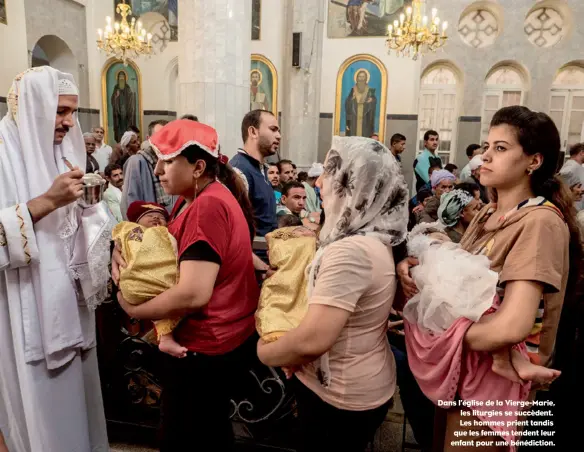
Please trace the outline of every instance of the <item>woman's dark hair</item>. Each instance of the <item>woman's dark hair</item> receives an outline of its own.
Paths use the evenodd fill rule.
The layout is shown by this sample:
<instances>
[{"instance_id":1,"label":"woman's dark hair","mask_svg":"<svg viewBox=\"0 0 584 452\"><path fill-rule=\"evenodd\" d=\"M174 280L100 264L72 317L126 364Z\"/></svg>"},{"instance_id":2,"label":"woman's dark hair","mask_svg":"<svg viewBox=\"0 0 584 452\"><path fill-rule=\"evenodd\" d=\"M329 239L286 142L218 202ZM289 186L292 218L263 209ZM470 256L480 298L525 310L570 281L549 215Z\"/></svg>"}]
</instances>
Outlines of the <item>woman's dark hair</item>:
<instances>
[{"instance_id":1,"label":"woman's dark hair","mask_svg":"<svg viewBox=\"0 0 584 452\"><path fill-rule=\"evenodd\" d=\"M491 122L491 127L505 124L515 128L518 141L526 155L540 154L543 158L543 163L531 176L530 183L533 193L537 196L542 196L555 205L562 213L570 231L569 257L570 261L569 273L565 299L560 326L565 325L568 317L572 319L583 313L575 303L581 303L583 249L581 235L576 216L576 212L571 194L566 186L556 174L558 158L560 153L561 143L559 132L553 121L546 113L534 112L523 106L504 107L496 113ZM571 328L558 328L557 347L567 346L574 341L575 331ZM496 191L493 191L494 200L496 201Z\"/></svg>"},{"instance_id":2,"label":"woman's dark hair","mask_svg":"<svg viewBox=\"0 0 584 452\"><path fill-rule=\"evenodd\" d=\"M454 189L457 189L464 190L470 194L474 197L475 192L479 191L480 193L480 186L472 182L462 182L455 185Z\"/></svg>"},{"instance_id":3,"label":"woman's dark hair","mask_svg":"<svg viewBox=\"0 0 584 452\"><path fill-rule=\"evenodd\" d=\"M452 173L454 173L454 171L458 169L458 168L455 164L451 163L447 163L449 164L445 165L444 169Z\"/></svg>"},{"instance_id":4,"label":"woman's dark hair","mask_svg":"<svg viewBox=\"0 0 584 452\"><path fill-rule=\"evenodd\" d=\"M228 188L239 204L247 222L252 242L255 236L255 226L253 210L244 182L240 176L236 173L229 163L225 164L219 163L219 160L195 144L185 149L181 155L185 157L189 163L193 164L199 160L203 160L206 164L205 175L216 178Z\"/></svg>"}]
</instances>

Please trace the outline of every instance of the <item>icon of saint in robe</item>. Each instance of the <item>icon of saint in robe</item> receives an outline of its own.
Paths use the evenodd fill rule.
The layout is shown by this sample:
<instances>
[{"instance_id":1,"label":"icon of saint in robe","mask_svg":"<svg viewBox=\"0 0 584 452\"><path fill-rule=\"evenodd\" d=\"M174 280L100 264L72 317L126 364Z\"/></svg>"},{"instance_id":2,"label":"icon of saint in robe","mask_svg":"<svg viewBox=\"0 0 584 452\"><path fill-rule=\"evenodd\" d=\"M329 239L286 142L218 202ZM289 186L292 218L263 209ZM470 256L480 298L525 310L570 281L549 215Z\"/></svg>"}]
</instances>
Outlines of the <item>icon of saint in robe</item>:
<instances>
[{"instance_id":1,"label":"icon of saint in robe","mask_svg":"<svg viewBox=\"0 0 584 452\"><path fill-rule=\"evenodd\" d=\"M366 70L358 70L355 78L356 82L350 91L345 101L345 113L346 117L345 132L345 136L356 136L371 137L375 132L375 120L377 104L376 90L368 85L369 75Z\"/></svg>"},{"instance_id":2,"label":"icon of saint in robe","mask_svg":"<svg viewBox=\"0 0 584 452\"><path fill-rule=\"evenodd\" d=\"M113 91L111 98L111 103L113 111L113 121L114 137L115 141L119 143L124 133L129 130L130 126L136 126L136 115L135 94L127 83L127 74L123 71L119 71L117 78L117 83Z\"/></svg>"},{"instance_id":3,"label":"icon of saint in robe","mask_svg":"<svg viewBox=\"0 0 584 452\"><path fill-rule=\"evenodd\" d=\"M271 111L271 106L267 95L261 86L262 78L262 73L257 69L255 69L250 72L250 80L251 84L250 89L250 110L255 110L259 109L262 110Z\"/></svg>"}]
</instances>

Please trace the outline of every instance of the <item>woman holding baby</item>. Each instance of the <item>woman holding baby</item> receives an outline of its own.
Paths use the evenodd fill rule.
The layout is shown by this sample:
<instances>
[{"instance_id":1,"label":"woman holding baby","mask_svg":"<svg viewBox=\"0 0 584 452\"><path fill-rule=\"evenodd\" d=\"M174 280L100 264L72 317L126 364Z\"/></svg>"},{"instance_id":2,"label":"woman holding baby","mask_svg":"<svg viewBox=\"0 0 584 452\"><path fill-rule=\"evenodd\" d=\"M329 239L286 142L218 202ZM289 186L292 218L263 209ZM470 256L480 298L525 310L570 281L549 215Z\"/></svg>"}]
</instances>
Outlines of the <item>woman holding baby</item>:
<instances>
[{"instance_id":1,"label":"woman holding baby","mask_svg":"<svg viewBox=\"0 0 584 452\"><path fill-rule=\"evenodd\" d=\"M499 388L493 375L523 385L528 381L536 383L549 383L558 374L539 372L539 366L526 366L493 361L492 355L511 348L512 354L519 343L525 342L531 363L547 366L552 364L557 333L566 293L575 291L580 281L582 252L580 234L568 192L555 176L560 150L560 138L556 126L546 114L533 112L522 106L502 108L493 118L485 148L481 170L481 183L490 188L493 201L474 218L462 238L461 246L470 253L487 255L492 270L498 274L497 292L501 300L500 308L489 312L462 332L460 339L464 345L463 358L476 353L481 381L474 380L478 391L494 391L490 398L497 398L494 387ZM478 420L472 416L461 414L461 408L451 408L446 413L445 437L442 450L460 452L475 450L475 447L454 447L455 433L464 430L484 430L485 427L465 427L461 421ZM398 264L398 275L407 297L413 297L418 290L408 271L416 262L411 258ZM509 447L493 445L480 450L505 451ZM459 386L454 388L460 399L465 388ZM492 370L482 368L481 363L492 363ZM472 436L477 441L494 437ZM459 347L459 343L452 341L450 347ZM570 306L564 306L564 311L569 312ZM444 356L451 352L443 349Z\"/></svg>"},{"instance_id":2,"label":"woman holding baby","mask_svg":"<svg viewBox=\"0 0 584 452\"><path fill-rule=\"evenodd\" d=\"M181 358L164 354L163 429L161 451L178 451L195 441L197 450L214 451L232 450L234 439L230 419L230 389L239 371L254 358L256 341L254 316L259 294L252 258L251 238L254 232L251 210L242 182L229 166L226 158L219 153L217 132L207 125L187 120L176 120L165 126L151 138L151 144L159 159L155 171L166 193L180 197L171 214L168 230L177 242L179 270L178 284L140 305L129 304L120 293L118 299L123 309L133 318L154 320L176 318L183 318L173 332L176 342L187 349L186 357ZM119 266L126 265L117 250L113 257L112 272L113 280L119 279Z\"/></svg>"},{"instance_id":3,"label":"woman holding baby","mask_svg":"<svg viewBox=\"0 0 584 452\"><path fill-rule=\"evenodd\" d=\"M260 361L269 366L290 368L297 371L294 380L300 430L301 451L364 451L385 417L396 386L395 362L386 337L387 324L397 285L392 247L405 241L408 216L407 208L408 194L399 164L385 146L374 140L358 137L334 137L332 147L325 160L324 172L317 181L326 214L320 235L320 246L309 269L308 284L308 310L299 325L273 342L259 341L257 350Z\"/></svg>"}]
</instances>

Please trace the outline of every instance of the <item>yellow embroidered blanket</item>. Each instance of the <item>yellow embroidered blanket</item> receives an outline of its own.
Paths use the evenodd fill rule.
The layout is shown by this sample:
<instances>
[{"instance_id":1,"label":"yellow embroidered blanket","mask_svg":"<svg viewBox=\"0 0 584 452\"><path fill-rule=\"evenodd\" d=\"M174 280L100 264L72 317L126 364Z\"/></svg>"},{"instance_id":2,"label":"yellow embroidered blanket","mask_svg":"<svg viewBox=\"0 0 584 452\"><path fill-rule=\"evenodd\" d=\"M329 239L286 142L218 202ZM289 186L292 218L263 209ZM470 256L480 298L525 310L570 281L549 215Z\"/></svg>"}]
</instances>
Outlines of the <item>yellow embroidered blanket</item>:
<instances>
[{"instance_id":1,"label":"yellow embroidered blanket","mask_svg":"<svg viewBox=\"0 0 584 452\"><path fill-rule=\"evenodd\" d=\"M284 333L298 326L305 315L308 307L306 269L312 261L315 255L317 242L315 234L303 227L285 227L265 235L269 251L270 265L277 269L274 275L264 281L256 314L256 329L264 341L275 341Z\"/></svg>"}]
</instances>

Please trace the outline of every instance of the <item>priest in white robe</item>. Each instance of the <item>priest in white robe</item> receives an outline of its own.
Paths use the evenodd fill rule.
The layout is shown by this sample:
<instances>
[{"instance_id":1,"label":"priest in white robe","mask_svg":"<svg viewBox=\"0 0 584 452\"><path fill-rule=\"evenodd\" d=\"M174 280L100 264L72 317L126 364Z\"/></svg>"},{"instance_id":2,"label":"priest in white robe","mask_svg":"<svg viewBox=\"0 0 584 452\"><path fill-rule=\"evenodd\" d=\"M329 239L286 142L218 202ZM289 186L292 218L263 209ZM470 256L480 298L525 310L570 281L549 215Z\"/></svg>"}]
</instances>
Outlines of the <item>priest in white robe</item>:
<instances>
[{"instance_id":1,"label":"priest in white robe","mask_svg":"<svg viewBox=\"0 0 584 452\"><path fill-rule=\"evenodd\" d=\"M30 69L17 76L8 95L8 113L0 123L0 429L10 452L86 452L109 451L97 362L94 308L104 299L108 253L108 219L101 204L85 209L77 201L83 194L82 176L86 158L83 139L77 118L78 92L72 76L48 67Z\"/></svg>"}]
</instances>

